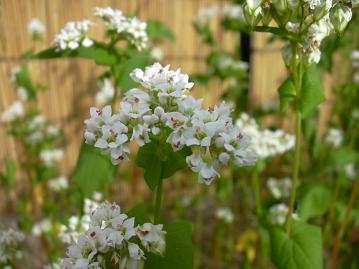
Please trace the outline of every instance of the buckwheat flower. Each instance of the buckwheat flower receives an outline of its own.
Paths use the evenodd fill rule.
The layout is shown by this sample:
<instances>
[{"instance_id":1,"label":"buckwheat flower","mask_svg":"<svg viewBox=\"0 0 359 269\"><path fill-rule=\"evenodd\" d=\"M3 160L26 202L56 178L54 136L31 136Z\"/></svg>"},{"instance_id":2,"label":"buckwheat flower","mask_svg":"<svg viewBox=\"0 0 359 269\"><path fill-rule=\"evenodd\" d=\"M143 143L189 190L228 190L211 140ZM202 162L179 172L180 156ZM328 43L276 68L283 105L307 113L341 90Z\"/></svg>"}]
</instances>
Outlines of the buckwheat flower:
<instances>
[{"instance_id":1,"label":"buckwheat flower","mask_svg":"<svg viewBox=\"0 0 359 269\"><path fill-rule=\"evenodd\" d=\"M50 189L56 192L59 192L64 190L68 188L68 180L65 176L61 176L59 177L50 179L48 182L48 185Z\"/></svg>"},{"instance_id":2,"label":"buckwheat flower","mask_svg":"<svg viewBox=\"0 0 359 269\"><path fill-rule=\"evenodd\" d=\"M44 150L40 152L40 158L44 163L47 167L51 167L58 163L60 161L61 161L64 155L64 153L62 149L50 149L48 150Z\"/></svg>"},{"instance_id":3,"label":"buckwheat flower","mask_svg":"<svg viewBox=\"0 0 359 269\"><path fill-rule=\"evenodd\" d=\"M101 87L100 91L96 94L95 101L95 102L97 106L101 106L105 105L110 102L111 102L113 97L115 93L115 89L110 79L106 78L101 83Z\"/></svg>"},{"instance_id":4,"label":"buckwheat flower","mask_svg":"<svg viewBox=\"0 0 359 269\"><path fill-rule=\"evenodd\" d=\"M152 49L150 53L151 56L154 60L159 61L163 60L164 56L164 54L162 50L160 48L156 47Z\"/></svg>"},{"instance_id":5,"label":"buckwheat flower","mask_svg":"<svg viewBox=\"0 0 359 269\"><path fill-rule=\"evenodd\" d=\"M288 210L288 208L286 204L280 203L281 204L276 204L270 207L269 211L271 223L274 225L283 225L285 224L289 208ZM297 214L293 213L292 218L294 219L298 219L298 218Z\"/></svg>"},{"instance_id":6,"label":"buckwheat flower","mask_svg":"<svg viewBox=\"0 0 359 269\"><path fill-rule=\"evenodd\" d=\"M254 152L257 157L261 159L265 159L271 157L282 154L294 148L295 142L295 136L284 132L283 130L271 130L267 129L261 130L255 120L255 119L250 117L246 114L242 113L236 123L239 128L251 138L251 142L248 146L251 151Z\"/></svg>"},{"instance_id":7,"label":"buckwheat flower","mask_svg":"<svg viewBox=\"0 0 359 269\"><path fill-rule=\"evenodd\" d=\"M249 141L248 137L236 127L233 127L233 121L230 116L232 108L224 103L202 110L202 99L196 99L188 95L189 90L193 87L193 83L189 81L188 75L181 73L179 69L175 71L168 66L163 67L158 62L144 69L136 69L130 74L134 81L139 82L144 89L135 88L127 92L121 102L119 113L112 115L110 108L103 108L108 110L106 116L112 120L102 120L103 112L91 107L91 118L85 121L86 125L85 139L87 143L99 148L106 154L110 154L113 164L117 164L129 158L129 151L128 142L135 141L140 147L150 142L152 137L160 135L166 127L168 131L163 140L171 145L174 151L180 151L184 146L191 147L193 154L187 157L187 163L192 170L197 173L199 181L208 184L220 175L220 169L232 162L238 166L254 164L255 159L254 155L248 151ZM126 126L127 130L114 130L113 125ZM121 134L125 134L124 139L119 141ZM224 143L216 143L222 139Z\"/></svg>"},{"instance_id":8,"label":"buckwheat flower","mask_svg":"<svg viewBox=\"0 0 359 269\"><path fill-rule=\"evenodd\" d=\"M63 260L65 268L105 268L110 261L113 266L123 269L128 268L139 269L143 267L145 256L144 247L148 251L153 253L162 254L165 248L165 233L162 229L162 225L153 225L148 223L135 227L135 218L130 218L125 214L121 212L121 208L117 205L108 202L104 202L88 216L91 220L90 225L86 232L78 235L71 243L67 251L67 258Z\"/></svg>"},{"instance_id":9,"label":"buckwheat flower","mask_svg":"<svg viewBox=\"0 0 359 269\"><path fill-rule=\"evenodd\" d=\"M273 178L269 178L267 182L267 186L270 192L275 199L277 199L288 198L290 195L292 186L292 182L290 178L288 177L286 178L279 179Z\"/></svg>"},{"instance_id":10,"label":"buckwheat flower","mask_svg":"<svg viewBox=\"0 0 359 269\"><path fill-rule=\"evenodd\" d=\"M228 224L229 224L233 223L234 219L234 217L233 213L230 208L226 207L222 207L224 208L218 208L216 211L215 215L218 219L223 221Z\"/></svg>"},{"instance_id":11,"label":"buckwheat flower","mask_svg":"<svg viewBox=\"0 0 359 269\"><path fill-rule=\"evenodd\" d=\"M21 232L11 228L7 230L1 230L0 233L0 264L5 265L3 266L8 266L13 263L15 259L18 259L22 257L21 246L23 242L25 239L25 235Z\"/></svg>"},{"instance_id":12,"label":"buckwheat flower","mask_svg":"<svg viewBox=\"0 0 359 269\"><path fill-rule=\"evenodd\" d=\"M65 26L55 38L54 41L57 50L61 51L62 50L68 50L66 49L75 50L81 46L85 47L89 47L93 45L93 40L89 38L87 33L89 29L93 24L90 20L84 20L82 21L74 22L72 21L68 22Z\"/></svg>"},{"instance_id":13,"label":"buckwheat flower","mask_svg":"<svg viewBox=\"0 0 359 269\"><path fill-rule=\"evenodd\" d=\"M26 89L27 88L22 87L18 87L16 90L17 95L22 102L24 102L28 101L28 93Z\"/></svg>"},{"instance_id":14,"label":"buckwheat flower","mask_svg":"<svg viewBox=\"0 0 359 269\"><path fill-rule=\"evenodd\" d=\"M126 40L131 44L135 46L138 50L142 50L148 47L149 39L146 31L147 27L146 22L141 21L135 17L127 17L123 15L122 11L117 9L113 9L109 7L103 8L95 7L94 15L102 19L105 25L109 31L111 35L115 34L119 37Z\"/></svg>"},{"instance_id":15,"label":"buckwheat flower","mask_svg":"<svg viewBox=\"0 0 359 269\"><path fill-rule=\"evenodd\" d=\"M217 7L207 7L205 8L201 8L198 13L194 20L194 22L198 28L199 27L202 28L209 24L212 19L220 13L220 9Z\"/></svg>"},{"instance_id":16,"label":"buckwheat flower","mask_svg":"<svg viewBox=\"0 0 359 269\"><path fill-rule=\"evenodd\" d=\"M224 17L228 19L237 20L242 21L240 22L245 22L245 20L242 6L240 5L230 5L226 4L222 10Z\"/></svg>"},{"instance_id":17,"label":"buckwheat flower","mask_svg":"<svg viewBox=\"0 0 359 269\"><path fill-rule=\"evenodd\" d=\"M344 170L344 171L346 175L350 180L354 180L356 178L358 170L355 164L356 163L352 163L345 165Z\"/></svg>"},{"instance_id":18,"label":"buckwheat flower","mask_svg":"<svg viewBox=\"0 0 359 269\"><path fill-rule=\"evenodd\" d=\"M341 146L343 141L343 130L338 128L330 128L325 138L325 142L334 147L335 148L337 148Z\"/></svg>"},{"instance_id":19,"label":"buckwheat flower","mask_svg":"<svg viewBox=\"0 0 359 269\"><path fill-rule=\"evenodd\" d=\"M35 18L34 18L30 20L27 26L27 29L29 33L33 36L36 35L40 35L44 33L46 29L44 25L39 19Z\"/></svg>"},{"instance_id":20,"label":"buckwheat flower","mask_svg":"<svg viewBox=\"0 0 359 269\"><path fill-rule=\"evenodd\" d=\"M53 225L50 219L44 219L39 222L35 223L32 228L32 234L36 236L40 236L52 230Z\"/></svg>"},{"instance_id":21,"label":"buckwheat flower","mask_svg":"<svg viewBox=\"0 0 359 269\"><path fill-rule=\"evenodd\" d=\"M155 253L160 255L164 255L165 249L165 236L166 232L162 230L164 225L160 224L155 225L150 223L146 223L142 225L141 225L136 228L136 233L140 240L142 244L147 250L147 251Z\"/></svg>"},{"instance_id":22,"label":"buckwheat flower","mask_svg":"<svg viewBox=\"0 0 359 269\"><path fill-rule=\"evenodd\" d=\"M22 102L18 101L16 101L5 111L2 113L1 117L1 121L5 123L9 123L24 116L25 112L24 107Z\"/></svg>"},{"instance_id":23,"label":"buckwheat flower","mask_svg":"<svg viewBox=\"0 0 359 269\"><path fill-rule=\"evenodd\" d=\"M334 28L338 33L342 33L345 29L352 18L352 9L342 4L337 3L330 11L330 18L332 25L333 23Z\"/></svg>"}]
</instances>

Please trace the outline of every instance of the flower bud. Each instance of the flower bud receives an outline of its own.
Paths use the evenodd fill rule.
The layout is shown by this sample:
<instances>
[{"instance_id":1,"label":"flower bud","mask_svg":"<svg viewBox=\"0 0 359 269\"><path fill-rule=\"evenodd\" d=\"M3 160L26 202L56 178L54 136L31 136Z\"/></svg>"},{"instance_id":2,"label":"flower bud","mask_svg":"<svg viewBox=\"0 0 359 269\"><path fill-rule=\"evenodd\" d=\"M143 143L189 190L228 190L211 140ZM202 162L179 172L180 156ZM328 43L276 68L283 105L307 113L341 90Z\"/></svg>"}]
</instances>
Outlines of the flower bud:
<instances>
[{"instance_id":1,"label":"flower bud","mask_svg":"<svg viewBox=\"0 0 359 269\"><path fill-rule=\"evenodd\" d=\"M244 7L243 11L246 22L250 27L254 27L258 24L262 17L262 9L260 6L256 6L252 4L245 4Z\"/></svg>"},{"instance_id":2,"label":"flower bud","mask_svg":"<svg viewBox=\"0 0 359 269\"><path fill-rule=\"evenodd\" d=\"M330 18L332 25L333 23L334 28L338 33L342 33L347 26L350 21L352 17L352 12L351 8L341 4L336 4L330 11Z\"/></svg>"}]
</instances>

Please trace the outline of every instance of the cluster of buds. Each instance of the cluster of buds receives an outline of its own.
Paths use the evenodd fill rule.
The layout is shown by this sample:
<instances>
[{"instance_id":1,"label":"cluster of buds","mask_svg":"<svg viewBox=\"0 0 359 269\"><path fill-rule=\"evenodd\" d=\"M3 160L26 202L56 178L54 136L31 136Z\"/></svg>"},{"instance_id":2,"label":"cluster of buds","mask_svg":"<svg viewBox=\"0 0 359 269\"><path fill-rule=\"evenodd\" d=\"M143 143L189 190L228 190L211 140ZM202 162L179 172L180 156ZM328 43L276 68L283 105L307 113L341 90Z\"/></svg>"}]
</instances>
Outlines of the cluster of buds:
<instances>
[{"instance_id":1,"label":"cluster of buds","mask_svg":"<svg viewBox=\"0 0 359 269\"><path fill-rule=\"evenodd\" d=\"M55 38L54 41L57 50L61 51L69 49L74 50L81 46L85 47L89 47L93 45L93 39L89 38L87 33L89 29L93 24L90 20L84 20L82 21L74 22L72 21L68 22L65 26Z\"/></svg>"},{"instance_id":2,"label":"cluster of buds","mask_svg":"<svg viewBox=\"0 0 359 269\"><path fill-rule=\"evenodd\" d=\"M119 206L108 202L104 202L90 215L90 227L84 235L78 236L73 244L68 247L67 254L68 258L64 259L63 264L66 269L79 268L106 268L106 265L109 261L114 267L122 269L126 268L133 269L142 268L145 258L145 251L160 255L164 254L166 244L165 241L165 232L162 224L154 225L150 223L135 226L135 218L130 218L122 212Z\"/></svg>"},{"instance_id":3,"label":"cluster of buds","mask_svg":"<svg viewBox=\"0 0 359 269\"><path fill-rule=\"evenodd\" d=\"M186 74L182 74L179 70L170 70L169 66L162 67L158 62L144 70L136 69L130 74L133 80L141 84L143 89L134 88L126 93L120 105L120 113L112 114L111 106L106 106L102 109L94 108L90 109L91 118L85 121L86 127L85 138L87 143L101 149L112 157L112 164L118 164L125 160L129 159L130 149L128 142L135 141L140 147L150 142L152 138L157 140L161 139L170 144L175 152L187 147L192 150L192 154L186 157L187 162L190 168L199 175L199 181L209 184L219 175L221 167L226 166L231 162L238 166L254 164L255 155L247 149L250 144L250 138L237 127L230 116L231 108L224 103L205 109L201 108L203 100L194 98L187 93L193 86Z\"/></svg>"},{"instance_id":4,"label":"cluster of buds","mask_svg":"<svg viewBox=\"0 0 359 269\"><path fill-rule=\"evenodd\" d=\"M224 7L223 12L226 18L239 21L242 25L250 30L256 30L256 26L268 26L273 19L277 26L286 32L287 35L298 41L300 45L300 56L309 64L319 62L321 55L320 47L324 38L328 36L333 32L342 33L346 28L352 17L352 8L356 5L355 1L350 2L346 1L318 0L306 0L302 2L295 0L284 1L278 0L269 1L265 0L246 0L243 4ZM283 48L283 56L285 61L288 66L291 62L293 52L289 43Z\"/></svg>"}]
</instances>

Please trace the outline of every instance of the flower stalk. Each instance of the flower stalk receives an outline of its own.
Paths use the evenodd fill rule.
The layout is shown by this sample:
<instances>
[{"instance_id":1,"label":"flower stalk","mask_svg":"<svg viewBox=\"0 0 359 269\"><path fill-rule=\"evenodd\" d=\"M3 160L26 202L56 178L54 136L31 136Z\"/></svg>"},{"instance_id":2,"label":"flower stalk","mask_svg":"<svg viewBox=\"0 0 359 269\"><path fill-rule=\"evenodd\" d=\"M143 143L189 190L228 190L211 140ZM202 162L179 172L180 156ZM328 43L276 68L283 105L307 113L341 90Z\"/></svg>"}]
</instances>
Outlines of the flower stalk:
<instances>
[{"instance_id":1,"label":"flower stalk","mask_svg":"<svg viewBox=\"0 0 359 269\"><path fill-rule=\"evenodd\" d=\"M292 179L292 188L291 192L289 208L286 223L286 231L289 236L291 235L292 225L292 215L294 211L297 190L299 178L300 159L301 157L301 138L302 120L302 116L299 105L299 102L301 98L302 80L302 63L297 60L298 52L298 44L294 43L293 42L292 47L293 54L292 65L293 78L295 87L296 94L295 113L295 138L296 136L295 144L294 159Z\"/></svg>"}]
</instances>

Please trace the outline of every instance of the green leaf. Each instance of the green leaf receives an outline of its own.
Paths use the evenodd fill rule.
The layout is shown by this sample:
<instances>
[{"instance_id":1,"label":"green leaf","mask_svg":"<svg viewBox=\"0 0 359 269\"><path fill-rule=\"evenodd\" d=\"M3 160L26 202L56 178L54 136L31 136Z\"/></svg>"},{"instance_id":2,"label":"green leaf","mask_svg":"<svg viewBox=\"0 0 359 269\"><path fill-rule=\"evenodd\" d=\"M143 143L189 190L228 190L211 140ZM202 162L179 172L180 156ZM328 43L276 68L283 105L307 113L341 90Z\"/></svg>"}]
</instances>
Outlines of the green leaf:
<instances>
[{"instance_id":1,"label":"green leaf","mask_svg":"<svg viewBox=\"0 0 359 269\"><path fill-rule=\"evenodd\" d=\"M162 39L163 38L167 38L171 40L175 40L175 36L171 29L165 25L165 24L160 21L154 20L148 20L147 23L147 32L151 40L158 41Z\"/></svg>"},{"instance_id":2,"label":"green leaf","mask_svg":"<svg viewBox=\"0 0 359 269\"><path fill-rule=\"evenodd\" d=\"M299 105L302 113L303 118L307 116L311 112L321 103L325 100L324 89L322 83L321 74L316 65L310 65L306 70L303 75L302 86L300 101Z\"/></svg>"},{"instance_id":3,"label":"green leaf","mask_svg":"<svg viewBox=\"0 0 359 269\"><path fill-rule=\"evenodd\" d=\"M31 59L48 59L59 58L72 57L76 57L94 60L98 65L102 65L109 66L113 65L117 63L117 58L118 56L115 50L110 50L112 49L107 48L105 44L95 42L91 47L80 47L75 50L56 51L56 48L50 48L40 52L36 54L28 55L27 54L26 58Z\"/></svg>"},{"instance_id":4,"label":"green leaf","mask_svg":"<svg viewBox=\"0 0 359 269\"><path fill-rule=\"evenodd\" d=\"M146 258L144 269L193 269L193 250L194 252L192 241L192 224L188 222L183 221L170 224L164 226L164 230L167 232L166 237L166 251L164 257L152 254L148 255L147 260Z\"/></svg>"},{"instance_id":5,"label":"green leaf","mask_svg":"<svg viewBox=\"0 0 359 269\"><path fill-rule=\"evenodd\" d=\"M137 205L129 211L127 213L128 216L131 217L135 217L136 223L141 225L148 222L151 222L149 216L147 209L143 203Z\"/></svg>"},{"instance_id":6,"label":"green leaf","mask_svg":"<svg viewBox=\"0 0 359 269\"><path fill-rule=\"evenodd\" d=\"M327 156L326 160L325 165L328 169L329 170L341 168L346 165L348 164L357 162L359 159L359 154L355 149L348 147L342 147L340 148L336 148L331 150Z\"/></svg>"},{"instance_id":7,"label":"green leaf","mask_svg":"<svg viewBox=\"0 0 359 269\"><path fill-rule=\"evenodd\" d=\"M322 240L321 229L315 226L296 221L294 221L293 224L291 237L289 238L287 234L283 230L278 227L272 227L270 231L271 249L271 254L272 262L280 269L323 269L323 263Z\"/></svg>"},{"instance_id":8,"label":"green leaf","mask_svg":"<svg viewBox=\"0 0 359 269\"><path fill-rule=\"evenodd\" d=\"M283 112L287 110L290 104L294 99L296 95L295 87L292 76L289 76L282 84L279 88L278 90L280 98L280 111Z\"/></svg>"},{"instance_id":9,"label":"green leaf","mask_svg":"<svg viewBox=\"0 0 359 269\"><path fill-rule=\"evenodd\" d=\"M109 183L113 180L114 174L116 170L116 166L112 165L109 157L101 153L100 150L90 145L83 143L80 152L74 177L74 181L79 187L82 193L87 197L91 196L94 191L102 190L103 186L107 183Z\"/></svg>"},{"instance_id":10,"label":"green leaf","mask_svg":"<svg viewBox=\"0 0 359 269\"><path fill-rule=\"evenodd\" d=\"M150 64L152 63L151 59L148 54L135 52L131 54L129 59L123 61L117 65L116 66L114 70L114 74L116 78L117 86L123 91L127 91L133 88L138 86L138 83L137 83L131 79L130 74L135 68L144 68Z\"/></svg>"},{"instance_id":11,"label":"green leaf","mask_svg":"<svg viewBox=\"0 0 359 269\"><path fill-rule=\"evenodd\" d=\"M9 189L12 189L15 183L16 177L16 163L12 160L6 160L6 179L7 185Z\"/></svg>"},{"instance_id":12,"label":"green leaf","mask_svg":"<svg viewBox=\"0 0 359 269\"><path fill-rule=\"evenodd\" d=\"M19 71L19 72L16 73L15 77L15 81L17 86L25 88L25 89L27 92L29 100L35 100L36 98L36 88L33 83L30 75L28 65L23 65Z\"/></svg>"},{"instance_id":13,"label":"green leaf","mask_svg":"<svg viewBox=\"0 0 359 269\"><path fill-rule=\"evenodd\" d=\"M190 154L190 150L187 147L175 153L168 143L161 143L157 141L153 140L151 142L145 145L139 149L137 156L136 162L138 166L144 169L144 177L147 184L152 191L154 191L160 180L172 176L175 172L184 168L188 165L186 165L185 157Z\"/></svg>"},{"instance_id":14,"label":"green leaf","mask_svg":"<svg viewBox=\"0 0 359 269\"><path fill-rule=\"evenodd\" d=\"M313 217L317 217L322 215L329 209L331 201L331 192L325 187L321 185L315 186L310 186L302 197L300 205L300 220L306 221Z\"/></svg>"}]
</instances>

